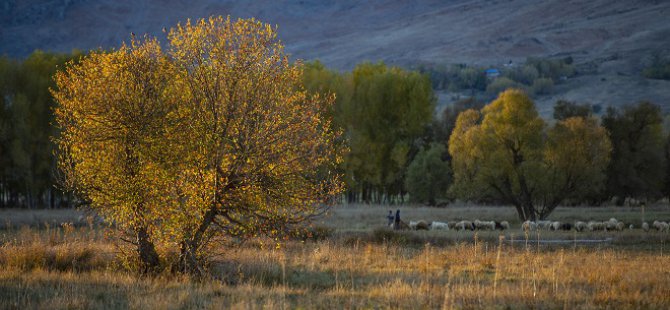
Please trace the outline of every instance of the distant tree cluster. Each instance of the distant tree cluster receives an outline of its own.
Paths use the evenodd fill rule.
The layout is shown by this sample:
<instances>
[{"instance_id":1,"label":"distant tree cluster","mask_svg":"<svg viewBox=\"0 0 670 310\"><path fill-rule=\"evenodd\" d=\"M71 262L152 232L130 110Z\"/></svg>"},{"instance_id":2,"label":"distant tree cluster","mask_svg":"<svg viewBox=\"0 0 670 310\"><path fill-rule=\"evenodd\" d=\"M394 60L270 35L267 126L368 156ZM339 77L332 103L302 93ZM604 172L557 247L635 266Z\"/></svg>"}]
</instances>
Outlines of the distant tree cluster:
<instances>
[{"instance_id":1,"label":"distant tree cluster","mask_svg":"<svg viewBox=\"0 0 670 310\"><path fill-rule=\"evenodd\" d=\"M527 59L525 63L518 65L507 66L499 68L500 76L491 79L487 77L485 72L488 67L460 65L423 65L418 67L419 71L429 75L434 89L441 90L447 90L451 92L468 91L479 91L486 92L491 99L509 88L524 89L528 94L541 95L551 94L555 84L560 84L563 79L574 76L576 71L571 57L560 59L531 58Z\"/></svg>"},{"instance_id":2,"label":"distant tree cluster","mask_svg":"<svg viewBox=\"0 0 670 310\"><path fill-rule=\"evenodd\" d=\"M644 77L652 79L657 79L670 80L670 57L659 52L658 53L654 53L651 57L650 63L643 69L642 73Z\"/></svg>"},{"instance_id":3,"label":"distant tree cluster","mask_svg":"<svg viewBox=\"0 0 670 310\"><path fill-rule=\"evenodd\" d=\"M331 111L335 126L343 130L349 150L340 168L344 175L348 186L347 199L351 202L361 202L390 203L402 201L407 192L405 185L406 171L412 159L421 149L421 140L433 118L435 99L428 77L418 73L387 66L382 63L375 64L367 63L359 65L351 72L341 74L327 69L321 64L317 62L306 65L304 70L303 79L307 89L312 92L333 92L337 99Z\"/></svg>"},{"instance_id":4,"label":"distant tree cluster","mask_svg":"<svg viewBox=\"0 0 670 310\"><path fill-rule=\"evenodd\" d=\"M31 208L48 206L52 208L72 205L70 197L55 187L57 177L55 160L53 156L54 147L50 139L59 133L52 125L53 119L52 110L56 105L48 89L54 86L52 78L58 67L70 60L79 57L78 52L71 55L48 53L37 51L22 61L14 60L0 56L0 207L27 207Z\"/></svg>"}]
</instances>

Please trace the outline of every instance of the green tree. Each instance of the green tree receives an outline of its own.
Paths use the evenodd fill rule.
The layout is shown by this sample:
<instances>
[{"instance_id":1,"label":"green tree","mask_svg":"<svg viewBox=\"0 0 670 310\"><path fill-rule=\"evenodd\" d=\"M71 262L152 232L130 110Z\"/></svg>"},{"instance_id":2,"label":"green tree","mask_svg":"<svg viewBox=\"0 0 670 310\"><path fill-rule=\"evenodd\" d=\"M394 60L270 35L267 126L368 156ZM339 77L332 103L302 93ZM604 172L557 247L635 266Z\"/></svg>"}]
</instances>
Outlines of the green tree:
<instances>
[{"instance_id":1,"label":"green tree","mask_svg":"<svg viewBox=\"0 0 670 310\"><path fill-rule=\"evenodd\" d=\"M670 80L670 57L659 52L652 53L649 65L643 69L642 73L644 77L652 79L659 79Z\"/></svg>"},{"instance_id":2,"label":"green tree","mask_svg":"<svg viewBox=\"0 0 670 310\"><path fill-rule=\"evenodd\" d=\"M344 173L349 192L348 197L349 201L388 202L395 197L402 197L405 191L404 183L407 166L415 154L419 151L420 141L431 121L435 102L434 94L427 76L393 67L389 67L382 63L374 64L368 63L360 64L350 73L340 74L329 70L318 63L307 65L303 78L306 89L313 93L336 93L336 102L331 111L334 125L342 130L350 151L345 157L341 169Z\"/></svg>"},{"instance_id":3,"label":"green tree","mask_svg":"<svg viewBox=\"0 0 670 310\"><path fill-rule=\"evenodd\" d=\"M646 102L641 102L636 105L624 107L620 109L610 107L602 118L602 124L608 130L613 143L612 160L607 170L607 192L610 197L616 196L620 198L631 197L642 199L656 199L662 196L666 162L664 154L665 139L663 129L663 120L659 106Z\"/></svg>"},{"instance_id":4,"label":"green tree","mask_svg":"<svg viewBox=\"0 0 670 310\"><path fill-rule=\"evenodd\" d=\"M442 144L433 144L427 149L422 149L416 156L407 169L406 187L412 201L426 203L432 206L436 205L437 199L445 197L451 181L451 169L448 161L442 160L447 151L446 147Z\"/></svg>"},{"instance_id":5,"label":"green tree","mask_svg":"<svg viewBox=\"0 0 670 310\"><path fill-rule=\"evenodd\" d=\"M427 138L428 142L439 143L443 144L446 147L448 147L449 138L456 124L456 121L460 113L469 109L481 109L485 104L484 102L480 101L473 97L469 97L458 101L445 107L441 114L433 120L429 133L426 138ZM448 152L445 156L449 157Z\"/></svg>"},{"instance_id":6,"label":"green tree","mask_svg":"<svg viewBox=\"0 0 670 310\"><path fill-rule=\"evenodd\" d=\"M586 104L577 104L577 103L565 100L559 100L554 104L553 111L553 118L556 120L564 120L571 117L578 117L587 118L592 115L592 109L590 105Z\"/></svg>"},{"instance_id":7,"label":"green tree","mask_svg":"<svg viewBox=\"0 0 670 310\"><path fill-rule=\"evenodd\" d=\"M54 148L49 136L57 134L54 127L52 110L55 105L48 88L54 85L51 77L58 67L70 59L78 57L76 52L72 55L55 54L36 51L22 61L5 58L0 58L0 105L2 105L2 127L0 139L0 151L3 157L0 163L0 204L6 203L14 207L53 207L66 196L54 188L55 178L55 161L53 155Z\"/></svg>"},{"instance_id":8,"label":"green tree","mask_svg":"<svg viewBox=\"0 0 670 310\"><path fill-rule=\"evenodd\" d=\"M499 77L494 80L487 86L486 91L489 95L496 96L500 93L508 89L519 89L523 88L523 85L512 80L506 77Z\"/></svg>"},{"instance_id":9,"label":"green tree","mask_svg":"<svg viewBox=\"0 0 670 310\"><path fill-rule=\"evenodd\" d=\"M498 98L480 111L469 110L460 114L450 140L449 151L452 157L452 168L454 175L454 183L450 190L456 196L467 200L492 198L515 206L520 219L544 219L565 199L577 199L596 190L602 185L604 170L608 163L611 146L605 130L594 119L571 118L558 122L556 126L547 131L544 122L539 116L532 101L520 90L509 90L500 94Z\"/></svg>"},{"instance_id":10,"label":"green tree","mask_svg":"<svg viewBox=\"0 0 670 310\"><path fill-rule=\"evenodd\" d=\"M549 94L554 91L553 90L554 83L552 79L546 78L539 78L533 81L531 88L534 94L539 95L544 95Z\"/></svg>"}]
</instances>

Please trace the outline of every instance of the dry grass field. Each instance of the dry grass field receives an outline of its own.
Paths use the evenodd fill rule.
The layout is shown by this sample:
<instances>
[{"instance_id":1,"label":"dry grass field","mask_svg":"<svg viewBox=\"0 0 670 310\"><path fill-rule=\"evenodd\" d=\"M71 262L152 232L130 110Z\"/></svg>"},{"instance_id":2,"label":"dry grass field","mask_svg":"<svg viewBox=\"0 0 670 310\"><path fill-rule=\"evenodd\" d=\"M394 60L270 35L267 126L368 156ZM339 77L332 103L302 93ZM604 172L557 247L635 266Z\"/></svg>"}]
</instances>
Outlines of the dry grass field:
<instances>
[{"instance_id":1,"label":"dry grass field","mask_svg":"<svg viewBox=\"0 0 670 310\"><path fill-rule=\"evenodd\" d=\"M273 243L254 240L241 244L219 248L209 268L211 277L201 282L167 273L154 277L139 277L128 271L117 247L110 241L106 230L91 223L78 223L79 212L70 211L0 211L0 309L85 309L89 308L134 309L283 309L393 308L416 309L428 308L463 309L479 308L648 309L667 309L670 305L670 234L637 229L620 232L579 233L571 232L543 232L524 235L511 208L458 206L439 209L434 208L403 206L400 213L405 220L495 219L512 221L512 228L504 232L409 231L395 232L383 228L389 206L341 206L331 210L318 224L332 229L330 234L320 241L290 241L277 248ZM561 221L617 218L638 225L642 215L639 208L608 207L604 208L561 208L551 218ZM534 241L539 239L570 240L611 238L610 242L588 245L573 243L545 245ZM645 213L646 220L670 219L670 208L665 205L650 207ZM75 224L53 224L59 220Z\"/></svg>"}]
</instances>

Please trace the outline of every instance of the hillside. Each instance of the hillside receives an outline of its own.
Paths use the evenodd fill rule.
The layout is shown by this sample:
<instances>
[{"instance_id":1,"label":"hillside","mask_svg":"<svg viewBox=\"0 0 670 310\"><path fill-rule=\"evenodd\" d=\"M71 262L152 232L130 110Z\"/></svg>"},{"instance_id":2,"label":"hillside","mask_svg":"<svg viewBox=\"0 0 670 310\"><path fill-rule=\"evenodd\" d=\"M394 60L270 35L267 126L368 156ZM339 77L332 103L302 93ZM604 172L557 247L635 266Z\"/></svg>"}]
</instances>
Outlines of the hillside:
<instances>
[{"instance_id":1,"label":"hillside","mask_svg":"<svg viewBox=\"0 0 670 310\"><path fill-rule=\"evenodd\" d=\"M406 0L378 1L265 0L261 1L110 0L7 0L0 7L0 53L21 58L35 49L55 51L115 47L128 38L130 33L163 36L162 30L188 18L195 19L212 15L230 15L234 17L254 17L279 26L280 36L294 57L308 60L319 59L330 67L346 70L361 62L382 60L390 64L409 66L418 63L464 63L496 66L509 61L521 62L528 56L555 57L572 56L582 69L579 76L558 87L554 95L538 98L541 110L545 111L558 98L596 103L618 105L643 99L661 104L670 111L670 82L643 79L639 74L653 51L670 51L669 1L638 0L546 1L527 0L423 1L418 2ZM441 98L450 97L442 93Z\"/></svg>"}]
</instances>

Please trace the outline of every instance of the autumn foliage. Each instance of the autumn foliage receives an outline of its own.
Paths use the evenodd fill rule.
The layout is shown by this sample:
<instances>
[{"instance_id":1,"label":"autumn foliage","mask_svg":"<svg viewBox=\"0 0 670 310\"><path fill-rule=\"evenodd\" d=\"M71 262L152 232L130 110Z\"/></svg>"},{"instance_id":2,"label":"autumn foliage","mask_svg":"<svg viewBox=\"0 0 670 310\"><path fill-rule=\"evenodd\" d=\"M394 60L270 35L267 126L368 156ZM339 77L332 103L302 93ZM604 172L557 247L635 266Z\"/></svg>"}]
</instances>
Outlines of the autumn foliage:
<instances>
[{"instance_id":1,"label":"autumn foliage","mask_svg":"<svg viewBox=\"0 0 670 310\"><path fill-rule=\"evenodd\" d=\"M176 26L170 30L165 52L155 38L133 39L131 44L110 52L93 52L55 75L57 87L53 93L59 105L56 111L56 121L63 134L58 138L59 166L64 175L64 185L72 190L126 234L126 239L136 245L143 271L155 270L160 264L158 246L174 249L179 255L179 267L186 272L201 275L209 241L231 236L242 238L263 235L279 238L286 236L294 225L307 220L343 188L339 176L331 172L331 167L341 160L340 148L333 143L339 136L324 114L335 98L307 94L301 85L301 63L290 63L276 34L276 29L253 19L232 21L228 18L216 17Z\"/></svg>"},{"instance_id":2,"label":"autumn foliage","mask_svg":"<svg viewBox=\"0 0 670 310\"><path fill-rule=\"evenodd\" d=\"M572 117L558 122L549 129L538 114L532 101L520 90L509 90L500 94L498 98L480 111L468 110L460 114L449 142L449 151L452 157L454 183L451 189L454 195L464 199L496 199L515 206L521 220L545 219L559 204L571 199L578 200L601 189L605 180L605 170L609 162L612 146L606 131L594 118Z\"/></svg>"}]
</instances>

